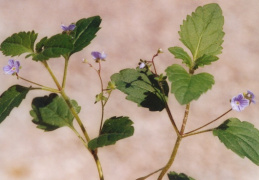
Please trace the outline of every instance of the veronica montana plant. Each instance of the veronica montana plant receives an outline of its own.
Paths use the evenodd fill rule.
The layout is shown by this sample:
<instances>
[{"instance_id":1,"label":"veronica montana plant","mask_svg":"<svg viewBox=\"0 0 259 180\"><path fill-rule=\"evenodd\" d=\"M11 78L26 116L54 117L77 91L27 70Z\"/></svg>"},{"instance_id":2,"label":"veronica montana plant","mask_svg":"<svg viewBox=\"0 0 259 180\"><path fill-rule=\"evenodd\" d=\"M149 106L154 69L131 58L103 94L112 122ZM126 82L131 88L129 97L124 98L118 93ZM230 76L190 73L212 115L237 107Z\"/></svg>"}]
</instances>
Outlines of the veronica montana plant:
<instances>
[{"instance_id":1,"label":"veronica montana plant","mask_svg":"<svg viewBox=\"0 0 259 180\"><path fill-rule=\"evenodd\" d=\"M185 129L188 119L191 105L194 100L198 100L201 96L212 88L215 82L212 74L205 72L200 73L196 70L210 65L219 60L218 55L222 53L222 42L225 34L223 30L224 20L219 4L212 3L199 7L184 20L180 26L179 36L183 47L175 46L169 47L168 51L173 55L172 59L181 60L182 64L170 64L163 73L157 71L155 60L163 52L160 48L149 61L140 59L137 68L127 68L113 74L110 81L105 84L102 78L102 64L107 58L107 53L96 51L91 52L94 65L84 59L83 63L87 64L96 71L96 75L99 76L101 89L96 95L95 103L101 103L99 126L99 130L95 137L90 137L84 123L80 117L81 106L67 94L66 88L69 64L72 55L88 47L99 31L102 18L95 16L81 19L67 26L62 25L60 32L50 37L44 37L37 41L38 34L33 31L15 33L6 38L0 45L0 50L7 58L3 60L8 65L3 66L3 73L13 75L17 78L17 84L10 87L0 95L0 124L4 121L15 107L19 107L30 91L45 91L45 96L36 97L32 100L30 113L32 121L37 128L46 132L50 132L63 127L67 127L71 129L94 159L98 172L98 179L105 180L97 149L116 144L120 140L132 136L134 132L133 122L128 116L113 116L106 119L104 111L112 93L117 89L126 95L126 99L143 108L147 108L151 113L165 111L176 135L175 145L172 149L172 153L163 167L159 167L152 172L135 179L140 180L148 179L151 175L159 180L165 179L174 180L191 180L196 179L191 175L187 175L183 172L175 172L172 166L179 150L182 140L191 136L204 135L211 133L221 141L226 147L242 158L246 157L254 164L259 165L259 131L250 122L242 121L235 117L226 119L218 126L211 128L205 127L221 119L232 110L240 112L256 102L256 95L251 91L239 94L228 101L229 107L225 112L207 123L188 132ZM24 54L26 58L41 64L55 83L55 87L51 87L38 83L33 79L25 79L20 71L23 60L20 56L20 61L7 57L16 57ZM181 126L177 126L179 120L174 118L172 110L168 103L168 98L174 98L180 105L185 106ZM49 65L49 61L60 63L59 57L63 58L64 64L63 77L61 81L56 78L55 73ZM29 82L29 87L21 85L24 81Z\"/></svg>"}]
</instances>

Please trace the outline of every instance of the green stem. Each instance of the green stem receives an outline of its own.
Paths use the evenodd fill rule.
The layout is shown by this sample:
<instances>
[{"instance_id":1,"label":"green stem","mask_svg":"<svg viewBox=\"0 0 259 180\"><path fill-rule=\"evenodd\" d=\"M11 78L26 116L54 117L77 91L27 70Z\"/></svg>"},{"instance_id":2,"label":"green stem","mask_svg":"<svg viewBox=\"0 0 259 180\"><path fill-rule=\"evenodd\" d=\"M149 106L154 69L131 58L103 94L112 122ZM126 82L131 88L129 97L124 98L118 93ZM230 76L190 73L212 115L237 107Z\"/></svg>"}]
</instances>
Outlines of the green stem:
<instances>
[{"instance_id":1,"label":"green stem","mask_svg":"<svg viewBox=\"0 0 259 180\"><path fill-rule=\"evenodd\" d=\"M65 62L64 71L62 85L62 89L64 89L65 88L67 75L68 65L69 59L67 58L65 58Z\"/></svg>"},{"instance_id":2,"label":"green stem","mask_svg":"<svg viewBox=\"0 0 259 180\"><path fill-rule=\"evenodd\" d=\"M88 149L88 146L84 139L82 137L74 127L72 127L74 126L70 127L73 131L79 138L83 143L85 146L93 156L98 170L98 175L99 173L100 180L104 180L104 178L101 164L97 154L97 151L93 151Z\"/></svg>"},{"instance_id":3,"label":"green stem","mask_svg":"<svg viewBox=\"0 0 259 180\"><path fill-rule=\"evenodd\" d=\"M37 87L38 88L34 87L30 87L30 90L43 90L55 93L60 93L60 91L58 90L45 88L41 87L43 88Z\"/></svg>"},{"instance_id":4,"label":"green stem","mask_svg":"<svg viewBox=\"0 0 259 180\"><path fill-rule=\"evenodd\" d=\"M158 178L158 180L162 180L163 177L169 169L173 163L175 159L178 149L180 145L180 143L182 139L182 137L180 136L178 136L176 141L175 144L175 145L170 158L168 162L164 168L163 169Z\"/></svg>"},{"instance_id":5,"label":"green stem","mask_svg":"<svg viewBox=\"0 0 259 180\"><path fill-rule=\"evenodd\" d=\"M173 117L167 102L165 92L163 86L161 82L158 82L159 85L161 89L162 93L164 97L163 97L165 104L165 108L169 118L172 124L174 129L177 134L178 137L180 134L176 124Z\"/></svg>"},{"instance_id":6,"label":"green stem","mask_svg":"<svg viewBox=\"0 0 259 180\"><path fill-rule=\"evenodd\" d=\"M166 101L165 104L166 108L165 106L167 113L172 125L173 125L174 129L177 134L178 137L180 134L176 124L173 117L169 107Z\"/></svg>"},{"instance_id":7,"label":"green stem","mask_svg":"<svg viewBox=\"0 0 259 180\"><path fill-rule=\"evenodd\" d=\"M189 132L188 132L184 134L187 135L201 129L209 125L218 120L222 117L224 116L231 111L233 110L231 109L230 109L215 119L204 125Z\"/></svg>"},{"instance_id":8,"label":"green stem","mask_svg":"<svg viewBox=\"0 0 259 180\"><path fill-rule=\"evenodd\" d=\"M83 143L84 144L87 149L88 147L88 146L84 139L83 138L76 129L72 126L69 127L73 130L73 131Z\"/></svg>"},{"instance_id":9,"label":"green stem","mask_svg":"<svg viewBox=\"0 0 259 180\"><path fill-rule=\"evenodd\" d=\"M48 65L46 61L43 61L43 63L46 68L50 74L55 83L58 88L59 90L60 88L60 93L63 98L67 104L69 108L71 113L72 113L80 127L85 137L87 142L91 141L90 140L89 136L81 120L76 112L76 111L70 101L68 97L60 85L56 78L54 74ZM95 162L97 166L98 171L100 180L104 180L102 168L97 154L97 151L93 151L87 148L90 151L94 158ZM78 135L77 132L76 134Z\"/></svg>"},{"instance_id":10,"label":"green stem","mask_svg":"<svg viewBox=\"0 0 259 180\"><path fill-rule=\"evenodd\" d=\"M186 105L186 107L184 116L182 126L180 132L180 133L177 137L177 139L175 143L174 148L171 155L169 160L165 167L163 169L158 178L158 180L162 180L163 177L172 165L174 161L178 150L180 145L180 143L183 137L183 135L186 125L188 118L190 106L190 103Z\"/></svg>"},{"instance_id":11,"label":"green stem","mask_svg":"<svg viewBox=\"0 0 259 180\"><path fill-rule=\"evenodd\" d=\"M104 107L106 103L103 102L103 99L101 99L101 120L99 130L99 135L100 135L103 124L104 114ZM100 80L101 88L101 92L103 96L104 89L103 91L104 87L103 89L103 83L101 75L101 63L99 60L99 70L96 70L99 78Z\"/></svg>"},{"instance_id":12,"label":"green stem","mask_svg":"<svg viewBox=\"0 0 259 180\"><path fill-rule=\"evenodd\" d=\"M135 180L144 180L156 173L162 170L163 170L164 166L163 168L161 168L143 177L141 177Z\"/></svg>"},{"instance_id":13,"label":"green stem","mask_svg":"<svg viewBox=\"0 0 259 180\"><path fill-rule=\"evenodd\" d=\"M48 64L47 61L42 61L43 64L50 74L56 85L61 92L62 88L59 83L57 79L56 78L56 77L53 73Z\"/></svg>"},{"instance_id":14,"label":"green stem","mask_svg":"<svg viewBox=\"0 0 259 180\"><path fill-rule=\"evenodd\" d=\"M104 178L101 164L97 154L97 151L92 151L92 154L94 158L98 171L100 180L104 180Z\"/></svg>"},{"instance_id":15,"label":"green stem","mask_svg":"<svg viewBox=\"0 0 259 180\"><path fill-rule=\"evenodd\" d=\"M40 84L34 82L26 79L22 77L17 74L16 75L18 79L21 79L32 84L42 87L40 88L32 88L35 89L39 89L48 91L56 93L57 93L61 92L59 90L44 86Z\"/></svg>"},{"instance_id":16,"label":"green stem","mask_svg":"<svg viewBox=\"0 0 259 180\"><path fill-rule=\"evenodd\" d=\"M67 104L71 112L75 118L81 129L88 143L90 140L90 139L88 134L82 122L73 106L65 92L62 90L60 93Z\"/></svg>"},{"instance_id":17,"label":"green stem","mask_svg":"<svg viewBox=\"0 0 259 180\"><path fill-rule=\"evenodd\" d=\"M184 132L188 118L189 111L190 107L190 103L186 105L185 112L182 125L180 133L182 136L184 133Z\"/></svg>"},{"instance_id":18,"label":"green stem","mask_svg":"<svg viewBox=\"0 0 259 180\"><path fill-rule=\"evenodd\" d=\"M182 136L183 138L194 135L203 133L212 131L215 129L213 128L211 129L209 129L201 131L191 133L185 134Z\"/></svg>"}]
</instances>

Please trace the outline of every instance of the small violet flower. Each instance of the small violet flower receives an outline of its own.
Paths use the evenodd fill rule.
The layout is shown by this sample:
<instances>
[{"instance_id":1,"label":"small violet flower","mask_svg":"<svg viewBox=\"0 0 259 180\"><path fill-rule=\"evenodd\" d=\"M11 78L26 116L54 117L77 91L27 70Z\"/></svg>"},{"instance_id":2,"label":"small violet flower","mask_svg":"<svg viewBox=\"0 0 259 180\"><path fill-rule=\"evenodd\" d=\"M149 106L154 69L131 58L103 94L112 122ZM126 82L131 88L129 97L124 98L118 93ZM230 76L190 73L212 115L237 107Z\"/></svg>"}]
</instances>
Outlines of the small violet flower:
<instances>
[{"instance_id":1,"label":"small violet flower","mask_svg":"<svg viewBox=\"0 0 259 180\"><path fill-rule=\"evenodd\" d=\"M4 70L5 74L9 74L13 75L14 74L19 73L20 66L20 62L18 61L16 61L12 59L11 58L8 62L8 65L7 65L3 67L3 72Z\"/></svg>"},{"instance_id":2,"label":"small violet flower","mask_svg":"<svg viewBox=\"0 0 259 180\"><path fill-rule=\"evenodd\" d=\"M71 24L68 26L64 26L66 25L62 24L61 27L63 31L73 31L75 29L76 25L75 24Z\"/></svg>"},{"instance_id":3,"label":"small violet flower","mask_svg":"<svg viewBox=\"0 0 259 180\"><path fill-rule=\"evenodd\" d=\"M139 65L139 68L142 69L147 65L143 62L142 61Z\"/></svg>"},{"instance_id":4,"label":"small violet flower","mask_svg":"<svg viewBox=\"0 0 259 180\"><path fill-rule=\"evenodd\" d=\"M243 94L240 94L236 96L231 99L231 103L232 109L237 111L239 112L245 109L249 104L249 100L245 98Z\"/></svg>"},{"instance_id":5,"label":"small violet flower","mask_svg":"<svg viewBox=\"0 0 259 180\"><path fill-rule=\"evenodd\" d=\"M251 104L251 102L255 104L256 103L255 99L255 95L252 93L254 92L252 92L248 90L247 89L247 93L243 95L245 96L244 97L250 101Z\"/></svg>"},{"instance_id":6,"label":"small violet flower","mask_svg":"<svg viewBox=\"0 0 259 180\"><path fill-rule=\"evenodd\" d=\"M96 62L99 62L100 60L105 61L105 58L108 56L103 52L101 53L97 51L93 51L92 53L91 51L91 54L93 58Z\"/></svg>"}]
</instances>

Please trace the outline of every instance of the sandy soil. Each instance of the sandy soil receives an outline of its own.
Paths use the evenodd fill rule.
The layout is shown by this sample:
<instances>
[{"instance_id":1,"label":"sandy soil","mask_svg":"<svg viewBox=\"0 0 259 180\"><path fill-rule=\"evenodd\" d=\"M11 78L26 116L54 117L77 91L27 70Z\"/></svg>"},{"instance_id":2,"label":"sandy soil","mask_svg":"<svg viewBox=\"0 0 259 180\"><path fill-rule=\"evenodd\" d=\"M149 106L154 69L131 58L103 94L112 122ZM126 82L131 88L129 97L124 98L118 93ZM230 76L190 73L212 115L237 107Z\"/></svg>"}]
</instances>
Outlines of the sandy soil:
<instances>
[{"instance_id":1,"label":"sandy soil","mask_svg":"<svg viewBox=\"0 0 259 180\"><path fill-rule=\"evenodd\" d=\"M225 18L223 52L220 56L220 60L198 71L209 72L214 75L216 83L211 90L201 97L200 101L192 103L189 121L185 130L191 130L208 122L226 111L230 108L229 99L233 96L248 89L259 95L259 49L259 28L258 24L259 10L259 0L214 1L210 0L185 0L181 1L173 0L152 1L142 0L121 1L109 0L102 1L86 0L58 0L46 1L24 0L0 0L0 42L15 32L35 30L39 34L39 38L61 32L60 23L68 24L82 18L99 15L103 18L101 29L91 45L81 52L71 57L67 85L67 93L83 107L80 115L92 139L97 135L100 118L100 104L94 105L95 97L100 88L98 77L93 69L81 63L82 57L91 60L91 51L105 51L108 55L107 61L103 65L103 79L106 84L111 75L124 68L135 67L140 58L148 60L154 55L159 47L166 51L156 59L158 66L158 71L162 73L166 67L174 63L182 63L177 60L167 51L168 47L178 45L182 46L178 35L179 27L186 15L195 10L197 6L201 6L207 3L216 2L221 6ZM19 109L15 109L11 114L0 126L0 180L98 180L98 174L93 160L80 141L69 128L61 128L53 132L44 132L36 128L32 122L29 113L31 101L34 97L44 95L49 93L38 91L32 91L27 97ZM119 142L114 146L100 148L99 153L106 180L132 180L145 175L165 165L171 153L176 137L165 111L149 113L147 109L137 107L136 104L125 100L125 95L118 91L114 91L106 109L105 118L124 115L129 117L134 121L135 133L133 137ZM259 178L259 168L247 159L243 159L225 148L213 134L209 133L184 139L174 164L170 170L186 173L198 180L254 180ZM41 64L22 57L14 57L22 62L21 76L54 88L54 84ZM249 121L259 128L259 117L258 105L253 105L241 113L235 112L229 113L222 121L230 117L237 117L245 121ZM0 74L0 92L4 91L13 84L30 85L11 76ZM177 104L172 94L168 102L179 127L184 111L184 107ZM58 78L62 79L63 59L57 59L48 61ZM9 57L0 56L0 68L7 64ZM155 180L158 175L154 175L150 180Z\"/></svg>"}]
</instances>

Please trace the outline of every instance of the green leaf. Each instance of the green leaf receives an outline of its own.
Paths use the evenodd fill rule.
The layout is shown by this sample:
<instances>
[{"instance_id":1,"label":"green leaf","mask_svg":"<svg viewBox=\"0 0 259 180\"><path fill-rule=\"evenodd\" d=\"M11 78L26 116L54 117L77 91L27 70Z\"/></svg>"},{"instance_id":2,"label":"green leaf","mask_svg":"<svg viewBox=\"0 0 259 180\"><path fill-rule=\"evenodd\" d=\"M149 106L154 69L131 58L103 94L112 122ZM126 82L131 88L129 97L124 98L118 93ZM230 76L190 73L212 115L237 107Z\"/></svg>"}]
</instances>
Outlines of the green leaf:
<instances>
[{"instance_id":1,"label":"green leaf","mask_svg":"<svg viewBox=\"0 0 259 180\"><path fill-rule=\"evenodd\" d=\"M2 53L6 56L18 56L24 53L30 53L34 52L34 44L37 37L37 34L33 31L31 32L22 32L16 33L4 40L1 44L1 49Z\"/></svg>"},{"instance_id":2,"label":"green leaf","mask_svg":"<svg viewBox=\"0 0 259 180\"><path fill-rule=\"evenodd\" d=\"M42 52L43 48L44 47L46 42L47 42L48 38L46 37L42 38L36 45L36 49L35 47L37 53L38 53Z\"/></svg>"},{"instance_id":3,"label":"green leaf","mask_svg":"<svg viewBox=\"0 0 259 180\"><path fill-rule=\"evenodd\" d=\"M170 52L176 57L174 58L181 59L183 60L183 64L184 62L190 69L192 65L192 61L191 58L185 50L184 52L184 49L180 47L174 46L176 47L172 47L168 48L169 52Z\"/></svg>"},{"instance_id":4,"label":"green leaf","mask_svg":"<svg viewBox=\"0 0 259 180\"><path fill-rule=\"evenodd\" d=\"M117 88L128 96L125 98L136 103L140 106L142 107L149 108L150 111L162 111L165 107L165 103L166 99L165 99L162 91L158 83L155 79L155 76L149 71L142 71L134 69L126 69L122 70L118 73L114 74L111 76L111 80L114 81ZM167 99L169 89L168 85L166 81L162 81L162 85Z\"/></svg>"},{"instance_id":5,"label":"green leaf","mask_svg":"<svg viewBox=\"0 0 259 180\"><path fill-rule=\"evenodd\" d=\"M220 126L213 130L214 137L215 136L217 136L220 140L226 147L234 152L238 155L243 158L246 157L251 160L251 161L257 165L259 165L259 130L254 127L254 125L246 121L242 122L239 119L235 118L230 118L220 125Z\"/></svg>"},{"instance_id":6,"label":"green leaf","mask_svg":"<svg viewBox=\"0 0 259 180\"><path fill-rule=\"evenodd\" d=\"M194 178L190 177L189 178L186 174L182 173L178 174L175 172L172 172L168 173L168 176L169 180L196 180Z\"/></svg>"},{"instance_id":7,"label":"green leaf","mask_svg":"<svg viewBox=\"0 0 259 180\"><path fill-rule=\"evenodd\" d=\"M93 139L88 143L88 147L93 150L97 148L114 144L119 140L132 136L134 132L134 127L132 126L133 122L127 117L113 117L105 121L99 137Z\"/></svg>"},{"instance_id":8,"label":"green leaf","mask_svg":"<svg viewBox=\"0 0 259 180\"><path fill-rule=\"evenodd\" d=\"M43 129L45 131L51 131L64 126L73 127L73 121L74 117L70 111L64 99L56 94L53 93L48 96L34 98L32 102L32 109L30 113L33 118L33 123L37 124L37 128ZM81 108L78 105L76 101L72 100L71 102L75 109L77 113L79 113Z\"/></svg>"},{"instance_id":9,"label":"green leaf","mask_svg":"<svg viewBox=\"0 0 259 180\"><path fill-rule=\"evenodd\" d=\"M210 89L214 83L214 79L212 75L207 73L201 73L194 75L189 74L184 68L179 65L175 64L171 66L169 66L166 70L166 72L170 82L172 83L171 86L171 91L175 96L178 102L182 105L187 104L193 100L197 100L201 95Z\"/></svg>"},{"instance_id":10,"label":"green leaf","mask_svg":"<svg viewBox=\"0 0 259 180\"><path fill-rule=\"evenodd\" d=\"M73 46L72 39L69 35L65 34L57 34L48 39L44 44L44 48L43 55L50 58L61 57L59 56L69 53L71 50L72 52Z\"/></svg>"},{"instance_id":11,"label":"green leaf","mask_svg":"<svg viewBox=\"0 0 259 180\"><path fill-rule=\"evenodd\" d=\"M71 55L76 52L80 51L91 43L91 42L96 36L96 34L100 28L99 26L101 22L101 20L100 16L95 16L85 19L85 18L80 20L76 22L76 27L74 31L75 32L74 43L73 41L74 47L74 48L72 52L70 53Z\"/></svg>"},{"instance_id":12,"label":"green leaf","mask_svg":"<svg viewBox=\"0 0 259 180\"><path fill-rule=\"evenodd\" d=\"M215 61L217 61L219 58L216 56L208 55L204 54L202 57L198 58L195 62L194 68L192 69L197 69L199 67L203 67L204 65L208 65Z\"/></svg>"},{"instance_id":13,"label":"green leaf","mask_svg":"<svg viewBox=\"0 0 259 180\"><path fill-rule=\"evenodd\" d=\"M25 87L18 85L13 85L7 90L3 93L1 94L0 99L0 123L8 116L14 107L18 107L22 101L26 96L30 89L30 88Z\"/></svg>"},{"instance_id":14,"label":"green leaf","mask_svg":"<svg viewBox=\"0 0 259 180\"><path fill-rule=\"evenodd\" d=\"M48 39L45 36L36 46L36 53L32 54L33 58L31 59L38 61L48 60L50 58L56 58L69 53L73 50L73 44L72 39L69 35L65 34L58 34L53 36Z\"/></svg>"},{"instance_id":15,"label":"green leaf","mask_svg":"<svg viewBox=\"0 0 259 180\"><path fill-rule=\"evenodd\" d=\"M181 25L179 35L180 35L180 39L187 48L189 48L194 58L194 61L205 54L214 56L221 53L224 33L223 30L224 18L222 14L222 11L218 4L212 3L213 4L208 4L202 7L198 7L195 11L191 16L188 15L186 20L183 21L183 25Z\"/></svg>"}]
</instances>

